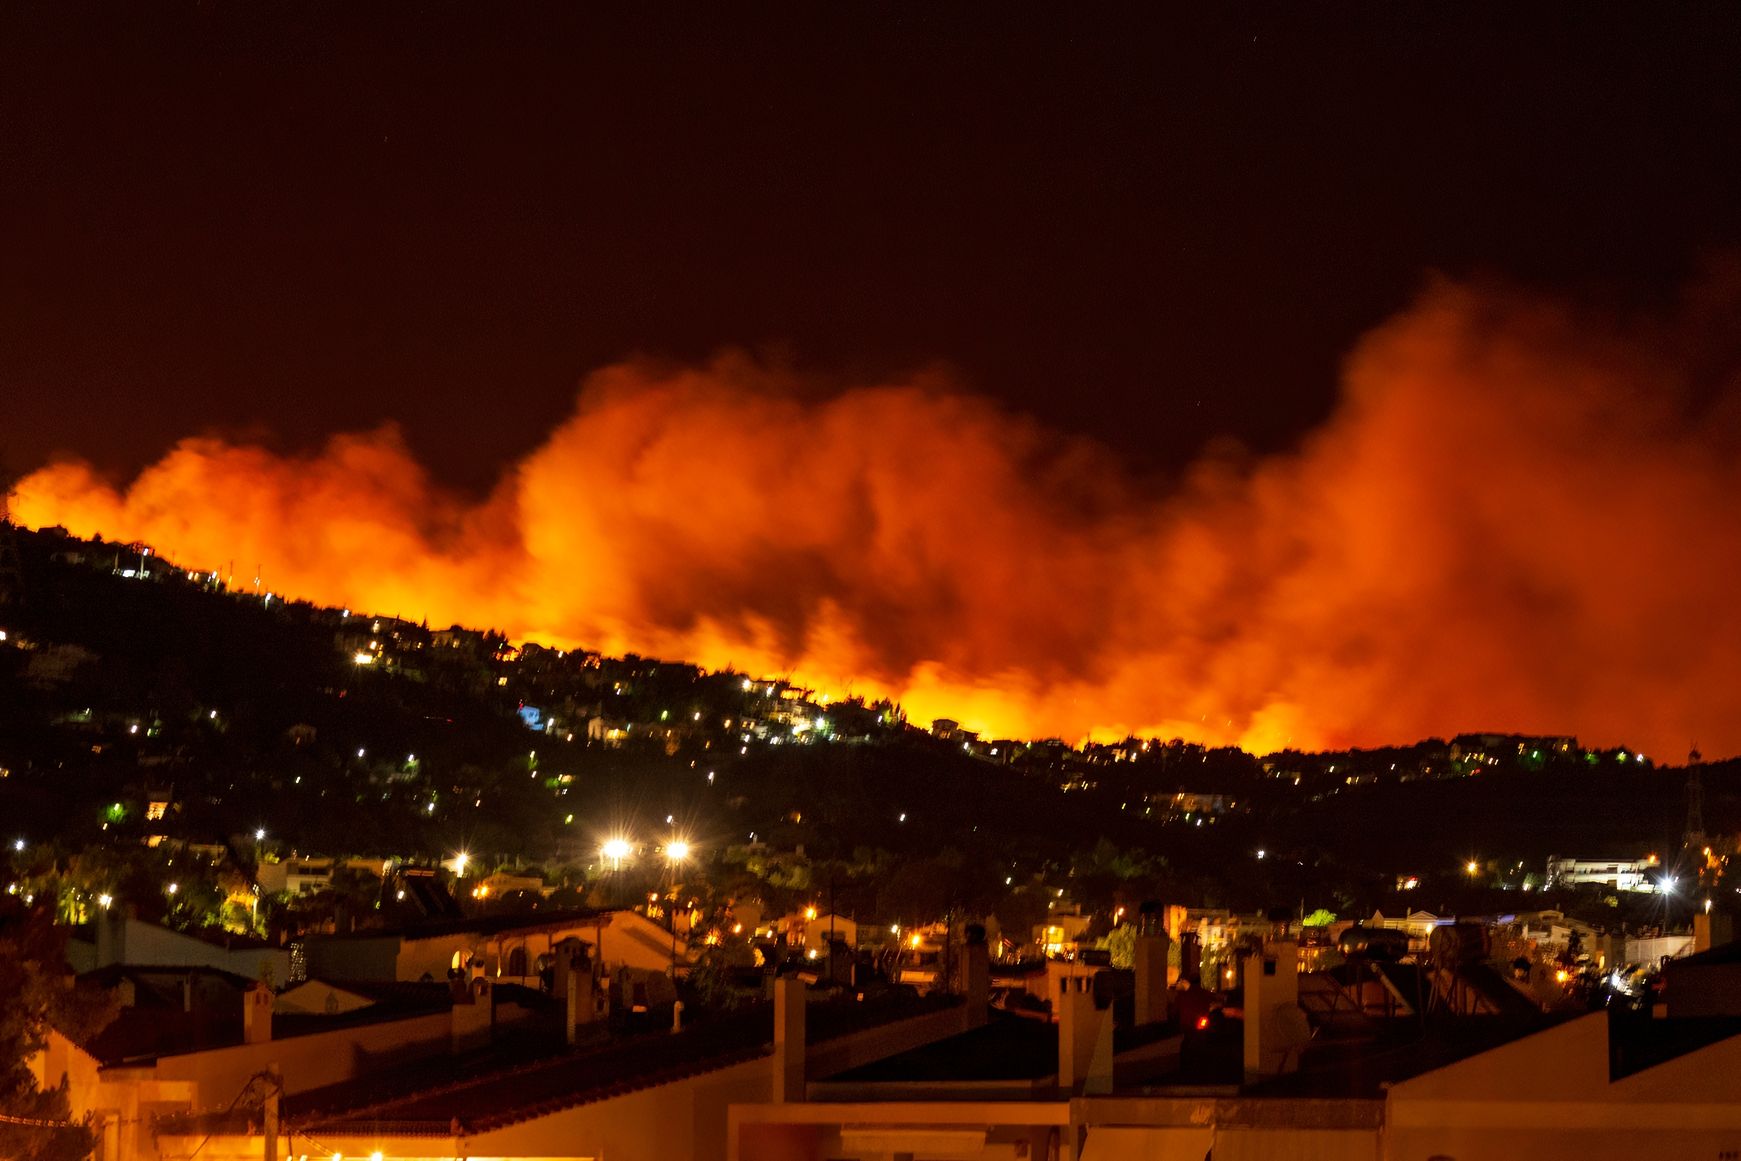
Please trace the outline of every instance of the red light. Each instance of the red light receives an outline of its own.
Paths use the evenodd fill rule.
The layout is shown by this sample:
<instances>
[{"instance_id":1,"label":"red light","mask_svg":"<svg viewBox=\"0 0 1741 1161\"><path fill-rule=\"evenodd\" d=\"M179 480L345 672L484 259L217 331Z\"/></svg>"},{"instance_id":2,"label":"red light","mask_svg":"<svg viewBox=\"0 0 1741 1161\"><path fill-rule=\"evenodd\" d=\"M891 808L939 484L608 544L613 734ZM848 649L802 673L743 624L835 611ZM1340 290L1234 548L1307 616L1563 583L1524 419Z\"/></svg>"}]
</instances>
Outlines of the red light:
<instances>
[{"instance_id":1,"label":"red light","mask_svg":"<svg viewBox=\"0 0 1741 1161\"><path fill-rule=\"evenodd\" d=\"M1198 1018L1196 1026L1198 1030L1206 1030L1209 1026L1209 1017L1206 1015Z\"/></svg>"}]
</instances>

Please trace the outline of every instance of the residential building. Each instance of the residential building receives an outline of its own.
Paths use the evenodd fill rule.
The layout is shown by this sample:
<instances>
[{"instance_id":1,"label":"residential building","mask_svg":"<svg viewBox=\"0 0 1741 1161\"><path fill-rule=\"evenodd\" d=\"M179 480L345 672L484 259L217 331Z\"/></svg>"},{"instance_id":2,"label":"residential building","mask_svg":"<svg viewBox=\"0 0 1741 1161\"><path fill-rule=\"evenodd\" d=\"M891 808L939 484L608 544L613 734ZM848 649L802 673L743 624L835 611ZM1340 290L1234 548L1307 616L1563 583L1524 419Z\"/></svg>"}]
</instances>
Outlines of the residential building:
<instances>
[{"instance_id":1,"label":"residential building","mask_svg":"<svg viewBox=\"0 0 1741 1161\"><path fill-rule=\"evenodd\" d=\"M725 1161L728 1107L788 1096L806 1079L793 1069L811 1067L824 1074L862 1066L961 1031L968 1009L958 1001L892 997L880 1002L830 1001L788 979L779 987L779 1003L672 1033L656 1032L569 1047L505 1047L441 1061L429 1060L388 1067L314 1090L290 1091L287 1077L276 1149L288 1156L411 1158L540 1158L594 1161ZM258 1161L266 1147L260 1101L224 1116L178 1116L158 1123L156 1161Z\"/></svg>"},{"instance_id":2,"label":"residential building","mask_svg":"<svg viewBox=\"0 0 1741 1161\"><path fill-rule=\"evenodd\" d=\"M66 957L75 971L84 972L114 965L145 967L206 968L249 979L281 984L292 978L292 951L252 937L233 934L188 934L143 921L120 909L103 909L94 917L94 940L69 939Z\"/></svg>"},{"instance_id":3,"label":"residential building","mask_svg":"<svg viewBox=\"0 0 1741 1161\"><path fill-rule=\"evenodd\" d=\"M1055 999L1058 1023L998 1020L868 1066L811 1079L788 1099L734 1105L729 1113L730 1161L876 1161L887 1157L1109 1161L1144 1158L1343 1161L1592 1161L1678 1156L1727 1157L1741 1145L1741 1023L1615 1016L1599 1012L1558 1022L1539 1016L1438 1016L1424 1024L1416 1013L1390 1022L1348 1012L1346 1037L1323 1023L1315 1036L1297 1005L1293 946L1283 943L1244 964L1244 1014L1234 1037L1145 1036L1140 1026L1118 1030L1081 982L1062 981Z\"/></svg>"},{"instance_id":4,"label":"residential building","mask_svg":"<svg viewBox=\"0 0 1741 1161\"><path fill-rule=\"evenodd\" d=\"M620 966L660 972L690 962L687 941L635 912L624 910L554 911L443 920L404 927L308 938L303 947L309 976L341 980L441 981L453 974L537 986L564 941L575 940L591 946L594 960L607 968Z\"/></svg>"},{"instance_id":5,"label":"residential building","mask_svg":"<svg viewBox=\"0 0 1741 1161\"><path fill-rule=\"evenodd\" d=\"M298 895L316 892L331 886L336 861L330 858L292 856L281 860L263 860L257 870L256 879L262 891L269 893L286 893Z\"/></svg>"},{"instance_id":6,"label":"residential building","mask_svg":"<svg viewBox=\"0 0 1741 1161\"><path fill-rule=\"evenodd\" d=\"M1547 888L1593 883L1617 891L1648 893L1657 893L1662 872L1657 856L1651 855L1641 859L1550 857L1547 864Z\"/></svg>"}]
</instances>

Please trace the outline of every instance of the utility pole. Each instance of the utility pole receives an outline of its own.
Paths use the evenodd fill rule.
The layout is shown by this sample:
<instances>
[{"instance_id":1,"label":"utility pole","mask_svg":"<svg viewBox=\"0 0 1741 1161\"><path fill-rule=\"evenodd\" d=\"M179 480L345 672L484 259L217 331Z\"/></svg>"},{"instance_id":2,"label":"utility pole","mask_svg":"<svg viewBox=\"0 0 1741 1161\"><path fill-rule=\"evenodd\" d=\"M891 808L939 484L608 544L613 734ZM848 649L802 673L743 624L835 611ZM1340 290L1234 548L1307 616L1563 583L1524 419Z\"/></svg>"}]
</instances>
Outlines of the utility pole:
<instances>
[{"instance_id":1,"label":"utility pole","mask_svg":"<svg viewBox=\"0 0 1741 1161\"><path fill-rule=\"evenodd\" d=\"M1689 772L1686 787L1686 803L1687 811L1683 843L1686 848L1701 850L1706 842L1702 814L1702 778L1700 768L1702 756L1695 743L1688 756Z\"/></svg>"},{"instance_id":2,"label":"utility pole","mask_svg":"<svg viewBox=\"0 0 1741 1161\"><path fill-rule=\"evenodd\" d=\"M263 1098L263 1161L278 1161L282 1154L279 1147L282 1081L277 1065L269 1065L261 1077L265 1090Z\"/></svg>"}]
</instances>

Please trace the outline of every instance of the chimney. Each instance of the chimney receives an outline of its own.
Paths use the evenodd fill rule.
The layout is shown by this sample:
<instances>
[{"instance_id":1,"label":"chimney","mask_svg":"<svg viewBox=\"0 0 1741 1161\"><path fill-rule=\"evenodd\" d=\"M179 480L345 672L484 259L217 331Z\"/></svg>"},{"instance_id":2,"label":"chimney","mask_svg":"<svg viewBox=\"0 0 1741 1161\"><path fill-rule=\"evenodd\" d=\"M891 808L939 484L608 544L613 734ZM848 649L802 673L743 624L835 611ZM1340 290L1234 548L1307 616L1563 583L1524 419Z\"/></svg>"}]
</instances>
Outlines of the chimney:
<instances>
[{"instance_id":1,"label":"chimney","mask_svg":"<svg viewBox=\"0 0 1741 1161\"><path fill-rule=\"evenodd\" d=\"M263 1118L264 1156L275 1160L279 1155L279 1139L281 1123L281 1106L283 1090L283 1083L278 1064L270 1064L264 1074L265 1090L262 1110Z\"/></svg>"},{"instance_id":2,"label":"chimney","mask_svg":"<svg viewBox=\"0 0 1741 1161\"><path fill-rule=\"evenodd\" d=\"M99 967L126 963L126 936L127 914L110 907L99 912L95 924L96 953L94 966Z\"/></svg>"},{"instance_id":3,"label":"chimney","mask_svg":"<svg viewBox=\"0 0 1741 1161\"><path fill-rule=\"evenodd\" d=\"M1134 970L1135 978L1134 1021L1137 1026L1163 1022L1169 1017L1168 959L1170 942L1157 904L1145 902L1139 910L1139 925L1134 947Z\"/></svg>"},{"instance_id":4,"label":"chimney","mask_svg":"<svg viewBox=\"0 0 1741 1161\"><path fill-rule=\"evenodd\" d=\"M984 926L970 923L967 928L963 959L964 988L966 1001L964 1019L965 1027L969 1029L983 1026L989 1018L990 979L989 974L989 953Z\"/></svg>"},{"instance_id":5,"label":"chimney","mask_svg":"<svg viewBox=\"0 0 1741 1161\"><path fill-rule=\"evenodd\" d=\"M592 1023L595 1017L594 983L590 960L583 945L578 941L563 941L556 950L554 992L564 1000L565 1042L572 1046L578 1042L580 1026Z\"/></svg>"},{"instance_id":6,"label":"chimney","mask_svg":"<svg viewBox=\"0 0 1741 1161\"><path fill-rule=\"evenodd\" d=\"M1598 937L1596 943L1598 959L1598 970L1606 973L1614 970L1626 962L1625 948L1626 938L1623 932L1613 931Z\"/></svg>"},{"instance_id":7,"label":"chimney","mask_svg":"<svg viewBox=\"0 0 1741 1161\"><path fill-rule=\"evenodd\" d=\"M1693 920L1693 939L1692 949L1695 954L1734 941L1732 916L1722 913L1707 912L1695 913Z\"/></svg>"},{"instance_id":8,"label":"chimney","mask_svg":"<svg viewBox=\"0 0 1741 1161\"><path fill-rule=\"evenodd\" d=\"M1201 981L1201 940L1196 932L1183 932L1180 936L1181 962L1179 979ZM1219 989L1219 981L1215 981L1213 985Z\"/></svg>"},{"instance_id":9,"label":"chimney","mask_svg":"<svg viewBox=\"0 0 1741 1161\"><path fill-rule=\"evenodd\" d=\"M592 1022L595 1015L594 985L589 964L583 962L566 971L567 982L564 990L565 1002L565 1041L572 1046L579 1039L579 1028Z\"/></svg>"},{"instance_id":10,"label":"chimney","mask_svg":"<svg viewBox=\"0 0 1741 1161\"><path fill-rule=\"evenodd\" d=\"M1247 1083L1298 1068L1297 1052L1311 1035L1305 1016L1298 1004L1298 945L1293 941L1275 943L1267 954L1254 955L1247 960L1244 974L1244 1070Z\"/></svg>"},{"instance_id":11,"label":"chimney","mask_svg":"<svg viewBox=\"0 0 1741 1161\"><path fill-rule=\"evenodd\" d=\"M773 1102L778 1103L796 1103L805 1100L806 1046L806 996L803 982L792 976L777 977L774 982L775 1022L773 1068Z\"/></svg>"},{"instance_id":12,"label":"chimney","mask_svg":"<svg viewBox=\"0 0 1741 1161\"><path fill-rule=\"evenodd\" d=\"M1102 1012L1095 1005L1092 979L1088 977L1066 977L1061 980L1061 992L1057 1006L1058 1028L1058 1085L1062 1095L1107 1093L1112 1089L1112 1023L1110 1011Z\"/></svg>"},{"instance_id":13,"label":"chimney","mask_svg":"<svg viewBox=\"0 0 1741 1161\"><path fill-rule=\"evenodd\" d=\"M255 983L245 995L243 1005L243 1041L247 1044L268 1043L272 1038L273 1009L275 997L271 989L263 983Z\"/></svg>"},{"instance_id":14,"label":"chimney","mask_svg":"<svg viewBox=\"0 0 1741 1161\"><path fill-rule=\"evenodd\" d=\"M450 1050L455 1054L487 1046L491 1040L494 1006L489 981L479 979L456 995L450 1013Z\"/></svg>"}]
</instances>

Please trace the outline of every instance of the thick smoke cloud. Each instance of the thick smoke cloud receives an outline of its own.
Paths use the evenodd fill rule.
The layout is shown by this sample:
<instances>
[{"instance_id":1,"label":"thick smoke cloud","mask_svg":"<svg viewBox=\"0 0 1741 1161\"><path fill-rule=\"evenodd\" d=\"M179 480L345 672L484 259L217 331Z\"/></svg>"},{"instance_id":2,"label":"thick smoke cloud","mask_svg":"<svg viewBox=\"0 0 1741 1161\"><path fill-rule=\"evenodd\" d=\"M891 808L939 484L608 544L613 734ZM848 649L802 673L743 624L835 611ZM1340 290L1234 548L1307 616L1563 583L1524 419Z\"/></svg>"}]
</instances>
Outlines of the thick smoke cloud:
<instances>
[{"instance_id":1,"label":"thick smoke cloud","mask_svg":"<svg viewBox=\"0 0 1741 1161\"><path fill-rule=\"evenodd\" d=\"M826 688L900 697L916 718L947 715L995 733L1022 736L1175 735L1260 749L1390 743L1472 729L1565 733L1676 758L1696 739L1711 753L1741 752L1734 659L1741 650L1741 523L1735 516L1741 419L1705 365L1693 371L1664 356L1666 328L1592 323L1570 310L1498 290L1440 284L1351 355L1338 411L1293 454L1252 461L1232 452L1209 456L1164 496L1145 489L1095 443L1062 438L930 375L819 396L786 374L731 356L699 369L623 364L593 376L572 415L482 503L464 503L433 485L391 429L336 438L316 456L288 457L216 439L188 439L121 491L78 463L55 464L24 480L14 504L22 522L148 542L250 584L257 564L269 589L360 609L498 628L533 639L797 675Z\"/></svg>"}]
</instances>

